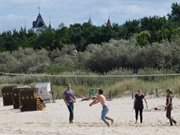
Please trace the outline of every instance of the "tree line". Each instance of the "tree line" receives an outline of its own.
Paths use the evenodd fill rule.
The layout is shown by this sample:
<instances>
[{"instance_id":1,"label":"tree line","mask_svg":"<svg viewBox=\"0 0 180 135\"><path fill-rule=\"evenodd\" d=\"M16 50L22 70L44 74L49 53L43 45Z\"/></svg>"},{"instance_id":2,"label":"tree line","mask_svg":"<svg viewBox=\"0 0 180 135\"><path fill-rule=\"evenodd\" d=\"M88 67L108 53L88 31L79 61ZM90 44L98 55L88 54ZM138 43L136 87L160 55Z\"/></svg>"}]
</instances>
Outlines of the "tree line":
<instances>
[{"instance_id":1,"label":"tree line","mask_svg":"<svg viewBox=\"0 0 180 135\"><path fill-rule=\"evenodd\" d=\"M87 73L114 74L132 74L137 73L141 74L150 73L180 73L180 41L178 37L177 39L171 42L165 41L161 43L155 43L151 46L146 46L142 47L136 45L136 42L129 40L110 40L109 42L100 44L91 44L87 47L85 51L81 52L77 52L74 45L64 47L60 50L56 49L52 51L48 51L45 49L41 49L35 50L31 48L19 49L15 51L11 52L4 52L0 53L0 72L31 73L48 73L52 74L65 73L76 73L80 74Z\"/></svg>"},{"instance_id":2,"label":"tree line","mask_svg":"<svg viewBox=\"0 0 180 135\"><path fill-rule=\"evenodd\" d=\"M65 46L74 45L77 51L84 51L89 44L100 44L104 42L108 42L109 40L113 39L117 40L124 39L128 40L134 38L139 46L152 45L155 41L160 43L165 40L171 42L174 38L180 34L180 4L176 3L172 3L171 12L167 16L161 17L156 16L150 17L145 17L141 19L136 20L128 21L121 25L114 23L110 25L105 25L99 26L93 25L91 21L80 24L73 24L68 27L64 26L54 29L52 27L48 27L39 34L36 34L32 29L28 30L22 27L18 32L17 30L11 31L2 32L0 35L0 51L13 51L19 48L48 49L48 50L61 49Z\"/></svg>"},{"instance_id":3,"label":"tree line","mask_svg":"<svg viewBox=\"0 0 180 135\"><path fill-rule=\"evenodd\" d=\"M136 73L173 72L180 73L180 4L176 3L172 4L171 13L164 17L160 17L156 16L152 17L147 17L137 20L128 21L121 25L116 24L108 25L96 26L89 22L81 24L75 24L68 26L70 27L63 26L57 29L50 28L50 26L39 34L36 33L31 30L22 29L18 31L14 30L15 31L2 32L0 35L0 71L3 72L32 73L51 73L53 74L65 72L89 72L113 74L119 74L126 73L131 74Z\"/></svg>"}]
</instances>

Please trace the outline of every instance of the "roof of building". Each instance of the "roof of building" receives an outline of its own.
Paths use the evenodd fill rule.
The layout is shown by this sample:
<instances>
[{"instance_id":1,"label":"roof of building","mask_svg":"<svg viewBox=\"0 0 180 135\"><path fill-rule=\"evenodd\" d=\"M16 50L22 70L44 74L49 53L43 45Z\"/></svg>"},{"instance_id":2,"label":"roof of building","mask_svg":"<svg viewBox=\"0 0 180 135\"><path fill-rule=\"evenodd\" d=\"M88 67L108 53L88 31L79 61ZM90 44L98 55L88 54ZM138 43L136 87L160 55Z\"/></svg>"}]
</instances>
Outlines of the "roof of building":
<instances>
[{"instance_id":1,"label":"roof of building","mask_svg":"<svg viewBox=\"0 0 180 135\"><path fill-rule=\"evenodd\" d=\"M40 13L39 13L36 20L34 21L33 22L33 28L39 28L46 27L46 25Z\"/></svg>"},{"instance_id":2,"label":"roof of building","mask_svg":"<svg viewBox=\"0 0 180 135\"><path fill-rule=\"evenodd\" d=\"M109 17L106 24L107 27L112 27L112 23L111 22L110 17Z\"/></svg>"}]
</instances>

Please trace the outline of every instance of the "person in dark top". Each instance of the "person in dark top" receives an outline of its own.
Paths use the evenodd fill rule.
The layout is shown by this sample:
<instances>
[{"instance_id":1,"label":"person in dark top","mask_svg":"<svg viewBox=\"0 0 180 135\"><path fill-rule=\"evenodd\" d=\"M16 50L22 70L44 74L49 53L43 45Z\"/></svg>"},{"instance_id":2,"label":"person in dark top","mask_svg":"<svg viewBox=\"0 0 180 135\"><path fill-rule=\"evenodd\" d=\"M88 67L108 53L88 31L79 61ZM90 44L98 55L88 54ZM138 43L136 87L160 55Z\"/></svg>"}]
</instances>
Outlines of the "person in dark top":
<instances>
[{"instance_id":1,"label":"person in dark top","mask_svg":"<svg viewBox=\"0 0 180 135\"><path fill-rule=\"evenodd\" d=\"M74 104L76 100L75 94L73 90L72 91L71 86L69 83L68 86L66 90L65 90L63 95L65 103L66 104L69 111L69 123L73 123L74 115Z\"/></svg>"},{"instance_id":2,"label":"person in dark top","mask_svg":"<svg viewBox=\"0 0 180 135\"><path fill-rule=\"evenodd\" d=\"M145 101L146 105L146 107L148 107L147 104L147 102L143 93L142 94L140 90L139 89L135 95L134 106L135 114L136 124L138 120L138 114L140 114L140 123L144 122L143 121L143 108L144 110L143 99Z\"/></svg>"},{"instance_id":3,"label":"person in dark top","mask_svg":"<svg viewBox=\"0 0 180 135\"><path fill-rule=\"evenodd\" d=\"M166 112L166 116L169 120L171 126L173 126L174 123L176 125L177 122L171 117L171 113L173 108L172 105L172 98L173 100L172 91L168 89L165 91L167 92L166 101L166 107L165 108Z\"/></svg>"}]
</instances>

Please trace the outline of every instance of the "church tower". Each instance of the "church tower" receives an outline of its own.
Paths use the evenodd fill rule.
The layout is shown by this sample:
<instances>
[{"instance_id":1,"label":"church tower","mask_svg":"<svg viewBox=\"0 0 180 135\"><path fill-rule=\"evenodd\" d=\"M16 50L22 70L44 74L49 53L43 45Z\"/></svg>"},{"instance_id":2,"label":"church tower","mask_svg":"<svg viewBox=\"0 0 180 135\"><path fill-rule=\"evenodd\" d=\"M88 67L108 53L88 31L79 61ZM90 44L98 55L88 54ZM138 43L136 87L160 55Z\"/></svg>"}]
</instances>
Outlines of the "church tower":
<instances>
[{"instance_id":1,"label":"church tower","mask_svg":"<svg viewBox=\"0 0 180 135\"><path fill-rule=\"evenodd\" d=\"M92 21L91 17L89 17L88 22L88 24L92 25Z\"/></svg>"},{"instance_id":2,"label":"church tower","mask_svg":"<svg viewBox=\"0 0 180 135\"><path fill-rule=\"evenodd\" d=\"M44 21L40 12L40 6L39 8L39 12L37 17L35 21L33 21L32 26L33 30L36 32L40 32L46 28L47 27Z\"/></svg>"},{"instance_id":3,"label":"church tower","mask_svg":"<svg viewBox=\"0 0 180 135\"><path fill-rule=\"evenodd\" d=\"M110 28L112 27L112 22L111 24L110 16L107 21L106 26Z\"/></svg>"}]
</instances>

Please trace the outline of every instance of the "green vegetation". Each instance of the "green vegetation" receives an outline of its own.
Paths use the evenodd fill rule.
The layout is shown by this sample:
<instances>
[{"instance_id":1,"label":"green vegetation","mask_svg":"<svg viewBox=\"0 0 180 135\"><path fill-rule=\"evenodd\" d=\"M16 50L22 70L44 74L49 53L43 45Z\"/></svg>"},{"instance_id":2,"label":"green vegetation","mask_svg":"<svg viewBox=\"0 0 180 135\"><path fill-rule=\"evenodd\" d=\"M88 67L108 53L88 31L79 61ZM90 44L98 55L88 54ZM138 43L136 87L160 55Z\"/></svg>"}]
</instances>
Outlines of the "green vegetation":
<instances>
[{"instance_id":1,"label":"green vegetation","mask_svg":"<svg viewBox=\"0 0 180 135\"><path fill-rule=\"evenodd\" d=\"M154 43L150 46L146 46L142 47L136 45L135 41L121 40L112 40L107 43L102 43L101 45L95 44L90 44L84 52L76 52L72 46L62 48L61 50L48 51L44 49L38 50L34 50L30 48L22 49L17 50L12 52L2 52L0 55L0 71L3 72L28 73L40 73L61 74L65 74L68 72L74 72L80 74L91 72L99 73L104 74L106 73L111 74L116 71L116 74L121 74L124 72L130 74L136 73L140 73L148 69L151 69L153 74L159 71L159 73L165 73L169 72L180 73L180 42L175 40L172 42Z\"/></svg>"},{"instance_id":2,"label":"green vegetation","mask_svg":"<svg viewBox=\"0 0 180 135\"><path fill-rule=\"evenodd\" d=\"M19 31L11 31L0 33L0 71L3 72L32 73L42 73L61 74L65 72L90 72L103 73L111 72L114 70L128 70L132 73L137 73L145 68L149 68L155 70L166 71L170 71L178 73L180 72L180 23L179 24L180 16L180 5L177 3L172 4L172 12L166 16L168 17L147 17L137 20L127 21L122 25L114 24L110 25L96 26L89 22L81 24L74 24L67 27L61 25L61 28L55 29L50 27L38 34L35 33L31 30L22 29Z\"/></svg>"},{"instance_id":3,"label":"green vegetation","mask_svg":"<svg viewBox=\"0 0 180 135\"><path fill-rule=\"evenodd\" d=\"M180 73L180 4L173 3L171 13L164 17L152 16L154 17L147 17L137 20L128 21L121 25L117 24L96 26L89 22L81 24L74 24L67 27L62 25L57 30L50 27L37 34L31 30L24 29L5 32L0 33L0 72L17 73L31 73L36 74L38 73L76 75L90 74L105 75L141 74L176 73ZM136 78L132 79L122 78L86 78L48 77L36 76L38 77L25 76L0 76L0 84L30 84L43 81L51 81L53 85L53 90L58 98L61 96L66 84L70 82L77 91L79 97L80 96L87 95L89 89L101 87L105 89L107 94L111 90L114 97L119 96L123 94L127 94L133 90L142 89L151 94L156 88L161 90L162 94L166 88L172 88L174 92L180 94L180 78L178 77L174 78L170 77L165 78L153 77Z\"/></svg>"},{"instance_id":4,"label":"green vegetation","mask_svg":"<svg viewBox=\"0 0 180 135\"><path fill-rule=\"evenodd\" d=\"M56 98L61 98L62 94L65 89L67 84L71 83L74 90L75 90L78 97L88 96L89 90L93 88L93 89L102 88L105 90L105 93L108 97L111 90L112 97L118 97L126 95L127 96L131 96L132 91L134 92L138 90L138 89L142 89L146 94L155 96L156 89L158 89L158 94L161 96L165 95L166 89L170 88L175 94L178 98L180 95L180 77L177 76L175 77L166 76L162 77L139 77L131 78L123 77L119 78L107 77L100 77L102 78L94 77L90 78L84 77L79 78L75 77L57 77L51 76L47 77L39 76L8 76L1 76L0 79L0 88L4 86L6 84L29 85L33 85L38 82L45 82L50 81L52 84L52 89Z\"/></svg>"},{"instance_id":5,"label":"green vegetation","mask_svg":"<svg viewBox=\"0 0 180 135\"><path fill-rule=\"evenodd\" d=\"M16 30L12 31L4 32L0 34L0 51L13 51L19 48L30 48L39 49L44 48L50 50L61 49L65 46L74 45L77 51L83 51L91 44L100 44L104 42L107 42L112 39L119 40L124 39L128 40L137 35L138 40L137 45L144 45L151 44L154 42L161 42L165 40L172 41L175 36L179 34L178 30L180 26L179 20L180 20L179 12L180 6L178 3L173 3L171 13L166 16L162 17L155 16L151 17L145 17L141 19L137 20L128 21L121 25L114 23L110 25L95 26L90 22L86 22L82 24L74 24L67 27L62 25L58 29L54 29L50 27L45 30L40 34L33 33L33 30L27 30L22 28L21 30L17 31Z\"/></svg>"}]
</instances>

